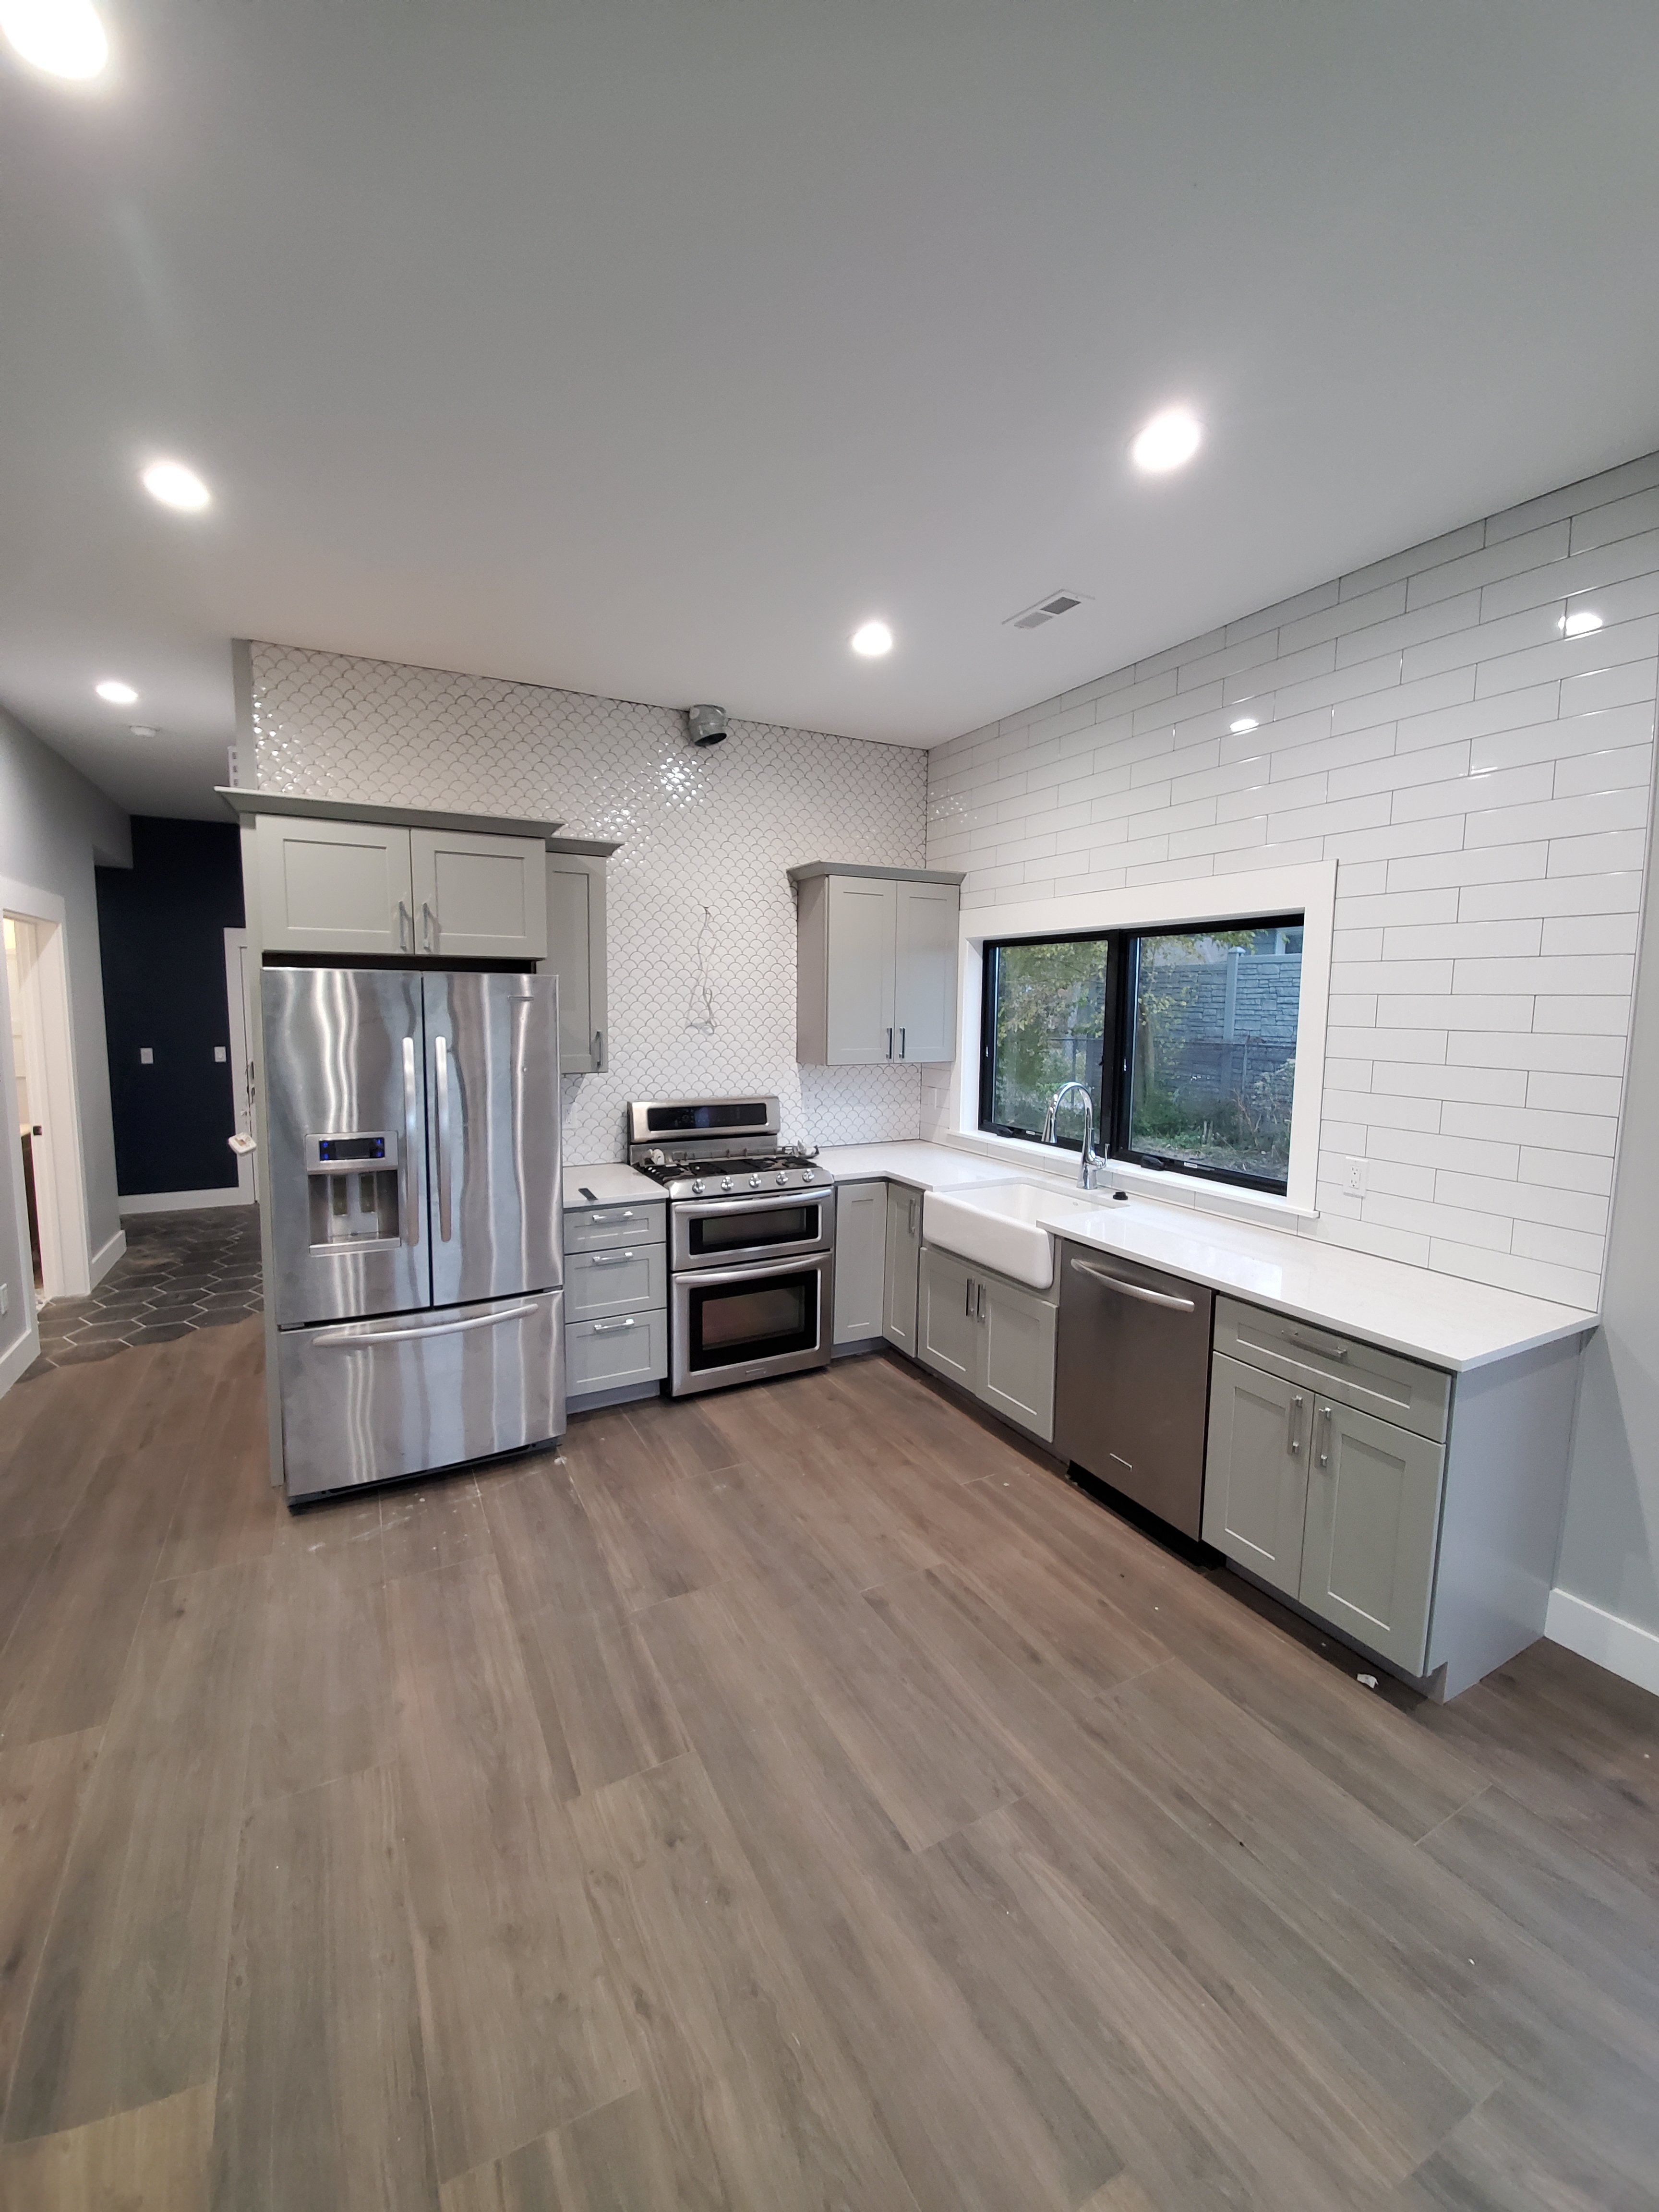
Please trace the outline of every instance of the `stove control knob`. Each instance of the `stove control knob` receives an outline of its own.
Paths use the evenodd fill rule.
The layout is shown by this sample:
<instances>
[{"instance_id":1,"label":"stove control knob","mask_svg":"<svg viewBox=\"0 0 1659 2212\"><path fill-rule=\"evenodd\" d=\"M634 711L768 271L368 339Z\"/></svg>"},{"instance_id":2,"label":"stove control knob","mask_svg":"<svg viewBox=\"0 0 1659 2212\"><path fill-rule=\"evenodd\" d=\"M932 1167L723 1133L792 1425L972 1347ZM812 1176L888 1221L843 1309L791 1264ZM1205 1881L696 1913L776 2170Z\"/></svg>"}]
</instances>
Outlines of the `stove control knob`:
<instances>
[{"instance_id":1,"label":"stove control knob","mask_svg":"<svg viewBox=\"0 0 1659 2212\"><path fill-rule=\"evenodd\" d=\"M701 1194L704 1189L704 1182L702 1177L696 1177L693 1182L691 1186L694 1194Z\"/></svg>"},{"instance_id":2,"label":"stove control knob","mask_svg":"<svg viewBox=\"0 0 1659 2212\"><path fill-rule=\"evenodd\" d=\"M722 1178L721 1186L722 1192L729 1192L733 1188L732 1178L728 1176Z\"/></svg>"},{"instance_id":3,"label":"stove control knob","mask_svg":"<svg viewBox=\"0 0 1659 2212\"><path fill-rule=\"evenodd\" d=\"M787 1184L787 1177L786 1171L778 1171L775 1177L776 1183L781 1186Z\"/></svg>"},{"instance_id":4,"label":"stove control knob","mask_svg":"<svg viewBox=\"0 0 1659 2212\"><path fill-rule=\"evenodd\" d=\"M760 1179L758 1174L752 1174L749 1179L750 1188L759 1188Z\"/></svg>"},{"instance_id":5,"label":"stove control knob","mask_svg":"<svg viewBox=\"0 0 1659 2212\"><path fill-rule=\"evenodd\" d=\"M665 1164L665 1156L661 1147L653 1148L648 1157L651 1164L660 1168Z\"/></svg>"},{"instance_id":6,"label":"stove control knob","mask_svg":"<svg viewBox=\"0 0 1659 2212\"><path fill-rule=\"evenodd\" d=\"M814 1170L809 1167L801 1171L801 1180L804 1183L813 1181Z\"/></svg>"}]
</instances>

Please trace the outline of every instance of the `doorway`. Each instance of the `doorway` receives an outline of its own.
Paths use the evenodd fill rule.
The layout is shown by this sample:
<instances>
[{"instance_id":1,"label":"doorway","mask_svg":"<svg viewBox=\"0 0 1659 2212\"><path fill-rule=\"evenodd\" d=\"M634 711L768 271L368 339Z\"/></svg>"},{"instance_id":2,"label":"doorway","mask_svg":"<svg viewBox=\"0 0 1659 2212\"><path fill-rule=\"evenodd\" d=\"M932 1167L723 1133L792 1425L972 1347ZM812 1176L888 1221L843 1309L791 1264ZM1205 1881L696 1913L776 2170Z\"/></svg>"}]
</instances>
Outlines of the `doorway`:
<instances>
[{"instance_id":1,"label":"doorway","mask_svg":"<svg viewBox=\"0 0 1659 2212\"><path fill-rule=\"evenodd\" d=\"M227 928L223 932L230 1053L233 1062L233 1099L236 1133L250 1139L255 1138L255 1083L254 1024L258 1017L257 976L252 965L246 928ZM258 1153L252 1152L237 1153L238 1194L247 1202L257 1202L259 1193Z\"/></svg>"},{"instance_id":2,"label":"doorway","mask_svg":"<svg viewBox=\"0 0 1659 2212\"><path fill-rule=\"evenodd\" d=\"M19 1133L19 1164L22 1180L21 1215L27 1222L37 1305L54 1297L86 1296L91 1288L84 1182L75 1077L62 901L48 894L8 884L3 893L3 933L15 1092L11 1104Z\"/></svg>"}]
</instances>

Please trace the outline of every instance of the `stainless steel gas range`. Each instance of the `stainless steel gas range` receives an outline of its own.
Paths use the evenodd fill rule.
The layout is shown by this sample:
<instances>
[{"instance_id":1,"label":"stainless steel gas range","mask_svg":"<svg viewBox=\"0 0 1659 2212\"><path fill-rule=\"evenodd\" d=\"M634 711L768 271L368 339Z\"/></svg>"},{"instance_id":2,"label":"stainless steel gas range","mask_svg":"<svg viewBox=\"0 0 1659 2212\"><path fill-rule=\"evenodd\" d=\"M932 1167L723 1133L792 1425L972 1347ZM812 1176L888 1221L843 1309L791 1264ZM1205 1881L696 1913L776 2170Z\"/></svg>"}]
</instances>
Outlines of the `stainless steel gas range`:
<instances>
[{"instance_id":1,"label":"stainless steel gas range","mask_svg":"<svg viewBox=\"0 0 1659 2212\"><path fill-rule=\"evenodd\" d=\"M672 1299L670 1380L671 1394L679 1395L829 1364L833 1349L834 1182L805 1147L778 1146L779 1101L774 1097L637 1102L629 1107L629 1164L661 1185L667 1194Z\"/></svg>"}]
</instances>

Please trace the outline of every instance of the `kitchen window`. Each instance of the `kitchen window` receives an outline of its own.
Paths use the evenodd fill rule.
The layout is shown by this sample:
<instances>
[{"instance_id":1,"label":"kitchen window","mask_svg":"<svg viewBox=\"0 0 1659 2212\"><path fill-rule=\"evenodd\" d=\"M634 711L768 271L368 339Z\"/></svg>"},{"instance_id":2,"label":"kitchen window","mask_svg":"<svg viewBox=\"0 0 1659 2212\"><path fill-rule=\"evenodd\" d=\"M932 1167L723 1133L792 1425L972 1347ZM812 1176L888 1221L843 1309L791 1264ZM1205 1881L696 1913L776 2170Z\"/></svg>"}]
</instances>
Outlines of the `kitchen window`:
<instances>
[{"instance_id":1,"label":"kitchen window","mask_svg":"<svg viewBox=\"0 0 1659 2212\"><path fill-rule=\"evenodd\" d=\"M1041 1142L1048 1102L1066 1083L1082 1083L1093 1102L1097 1150L1118 1160L1284 1195L1288 1185L1304 919L1292 913L1265 920L1213 921L1186 929L1116 930L984 943L979 1128L986 1133ZM1054 1145L1079 1150L1084 1115L1075 1097L1060 1113Z\"/></svg>"}]
</instances>

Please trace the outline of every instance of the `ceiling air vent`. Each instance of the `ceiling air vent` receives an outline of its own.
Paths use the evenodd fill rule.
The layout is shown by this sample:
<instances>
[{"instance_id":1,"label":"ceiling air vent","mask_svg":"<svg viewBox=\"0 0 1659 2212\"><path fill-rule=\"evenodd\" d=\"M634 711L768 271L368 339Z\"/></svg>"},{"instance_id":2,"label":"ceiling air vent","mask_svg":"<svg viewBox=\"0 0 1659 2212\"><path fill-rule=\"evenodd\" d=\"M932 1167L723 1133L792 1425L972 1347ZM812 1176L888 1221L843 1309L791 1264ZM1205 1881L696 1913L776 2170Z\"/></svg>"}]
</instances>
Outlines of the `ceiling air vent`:
<instances>
[{"instance_id":1,"label":"ceiling air vent","mask_svg":"<svg viewBox=\"0 0 1659 2212\"><path fill-rule=\"evenodd\" d=\"M1068 613L1085 602L1085 594L1062 590L1048 594L1032 605L1006 620L1005 625L1024 630L1035 629L1061 616Z\"/></svg>"}]
</instances>

